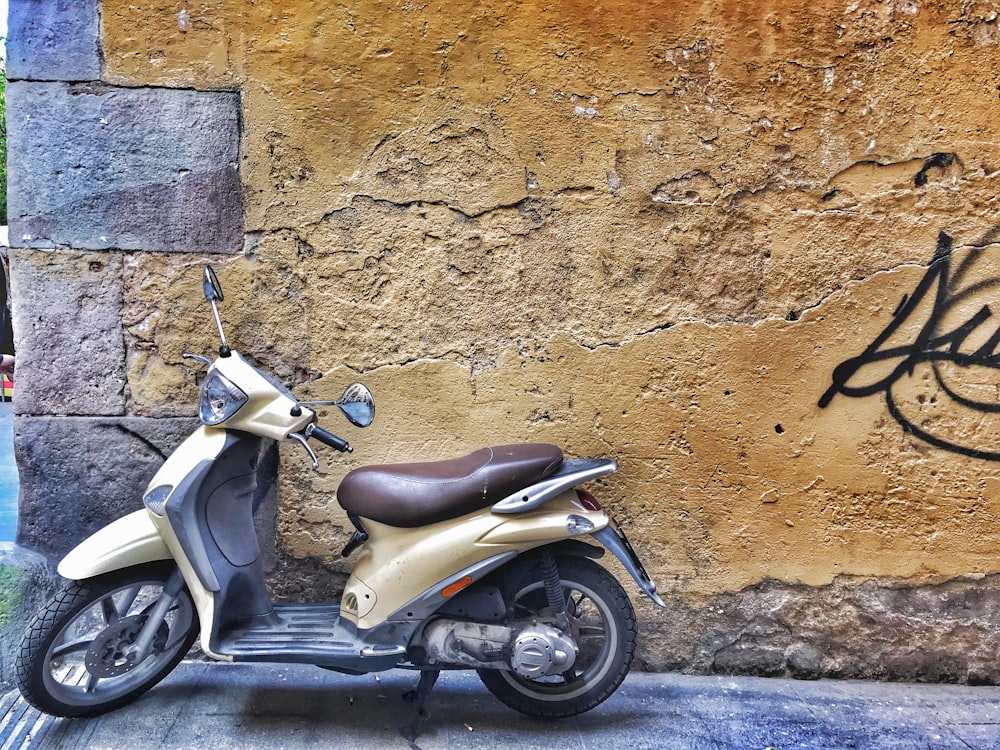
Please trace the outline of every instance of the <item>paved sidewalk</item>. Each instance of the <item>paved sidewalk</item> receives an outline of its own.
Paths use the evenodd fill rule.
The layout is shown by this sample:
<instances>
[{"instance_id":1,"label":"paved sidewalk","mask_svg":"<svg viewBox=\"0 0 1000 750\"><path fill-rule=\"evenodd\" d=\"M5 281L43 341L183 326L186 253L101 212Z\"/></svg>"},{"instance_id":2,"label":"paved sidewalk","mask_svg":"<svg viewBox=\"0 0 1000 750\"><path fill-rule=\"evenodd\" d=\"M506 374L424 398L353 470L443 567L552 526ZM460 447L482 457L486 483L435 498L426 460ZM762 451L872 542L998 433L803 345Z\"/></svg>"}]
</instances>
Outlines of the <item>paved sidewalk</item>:
<instances>
[{"instance_id":1,"label":"paved sidewalk","mask_svg":"<svg viewBox=\"0 0 1000 750\"><path fill-rule=\"evenodd\" d=\"M586 715L559 721L538 721L509 710L490 695L472 673L443 673L428 703L431 716L414 743L404 738L399 729L409 721L413 708L400 695L416 685L416 674L398 671L352 678L312 667L214 664L187 661L160 685L130 707L92 720L58 720L38 715L14 693L7 694L0 710L5 715L0 748L142 748L146 750L193 748L230 749L395 748L429 750L489 748L680 749L787 750L793 748L991 749L1000 747L1000 688L693 676L633 673L613 697Z\"/></svg>"}]
</instances>

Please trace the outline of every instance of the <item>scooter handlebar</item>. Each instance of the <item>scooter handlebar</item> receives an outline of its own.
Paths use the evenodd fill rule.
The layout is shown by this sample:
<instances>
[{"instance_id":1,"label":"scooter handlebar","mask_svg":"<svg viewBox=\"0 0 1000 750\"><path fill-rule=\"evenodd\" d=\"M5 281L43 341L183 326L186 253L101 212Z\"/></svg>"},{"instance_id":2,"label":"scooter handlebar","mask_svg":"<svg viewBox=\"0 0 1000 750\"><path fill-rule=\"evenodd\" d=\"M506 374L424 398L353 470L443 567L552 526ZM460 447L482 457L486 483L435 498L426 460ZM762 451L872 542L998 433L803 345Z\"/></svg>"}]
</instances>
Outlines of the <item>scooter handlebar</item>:
<instances>
[{"instance_id":1,"label":"scooter handlebar","mask_svg":"<svg viewBox=\"0 0 1000 750\"><path fill-rule=\"evenodd\" d=\"M351 453L352 449L347 441L315 425L311 425L307 432L307 436L315 438L324 444L341 452Z\"/></svg>"}]
</instances>

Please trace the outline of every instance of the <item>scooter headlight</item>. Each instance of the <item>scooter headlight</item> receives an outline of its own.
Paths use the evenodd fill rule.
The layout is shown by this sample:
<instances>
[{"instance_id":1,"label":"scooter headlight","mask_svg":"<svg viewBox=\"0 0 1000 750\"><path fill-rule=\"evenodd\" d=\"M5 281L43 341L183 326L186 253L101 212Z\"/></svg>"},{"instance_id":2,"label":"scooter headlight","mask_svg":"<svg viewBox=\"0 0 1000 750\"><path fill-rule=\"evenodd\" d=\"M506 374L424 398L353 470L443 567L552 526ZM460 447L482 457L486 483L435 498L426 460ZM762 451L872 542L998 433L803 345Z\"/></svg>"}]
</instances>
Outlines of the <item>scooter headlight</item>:
<instances>
[{"instance_id":1,"label":"scooter headlight","mask_svg":"<svg viewBox=\"0 0 1000 750\"><path fill-rule=\"evenodd\" d=\"M199 407L199 417L203 423L210 426L217 425L233 416L248 400L247 395L234 384L218 372L214 370L206 379L201 388L201 395Z\"/></svg>"}]
</instances>

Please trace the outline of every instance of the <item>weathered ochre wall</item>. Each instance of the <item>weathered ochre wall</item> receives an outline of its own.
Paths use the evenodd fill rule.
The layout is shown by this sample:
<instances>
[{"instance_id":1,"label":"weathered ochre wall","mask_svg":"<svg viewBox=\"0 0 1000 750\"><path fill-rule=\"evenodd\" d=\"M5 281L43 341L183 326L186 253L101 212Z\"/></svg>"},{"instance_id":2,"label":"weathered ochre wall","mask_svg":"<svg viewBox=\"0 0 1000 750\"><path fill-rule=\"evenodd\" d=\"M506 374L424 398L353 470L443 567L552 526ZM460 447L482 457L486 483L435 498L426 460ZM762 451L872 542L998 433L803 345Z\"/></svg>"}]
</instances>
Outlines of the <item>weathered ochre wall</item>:
<instances>
[{"instance_id":1,"label":"weathered ochre wall","mask_svg":"<svg viewBox=\"0 0 1000 750\"><path fill-rule=\"evenodd\" d=\"M341 429L356 447L351 459L327 455L317 476L294 446L282 446L278 546L290 558L316 557L334 566L344 537L333 491L347 469L360 463L439 458L490 443L535 440L558 442L570 456L615 456L622 468L595 491L623 522L672 606L666 615L642 606L649 666L935 677L930 667L850 667L817 613L777 618L771 592L832 614L867 585L934 598L971 597L1000 571L1000 379L994 354L1000 246L994 242L1000 165L998 3L926 1L622 2L202 2L103 0L103 80L114 85L239 90L242 103L240 166L247 235L243 256L214 261L228 293L223 312L233 343L311 397L332 397L354 377L373 387L380 414L368 432ZM211 348L212 328L198 293L200 255L128 255L124 276L129 412L141 416L189 415L196 390L180 352ZM733 650L776 633L781 656L740 663ZM935 615L901 615L895 630L904 639ZM972 648L951 630L924 649ZM796 641L780 634L806 620L821 635ZM721 601L750 609L739 624L724 619ZM814 604L832 591L848 592L831 604ZM858 628L853 615L838 621L843 632Z\"/></svg>"}]
</instances>

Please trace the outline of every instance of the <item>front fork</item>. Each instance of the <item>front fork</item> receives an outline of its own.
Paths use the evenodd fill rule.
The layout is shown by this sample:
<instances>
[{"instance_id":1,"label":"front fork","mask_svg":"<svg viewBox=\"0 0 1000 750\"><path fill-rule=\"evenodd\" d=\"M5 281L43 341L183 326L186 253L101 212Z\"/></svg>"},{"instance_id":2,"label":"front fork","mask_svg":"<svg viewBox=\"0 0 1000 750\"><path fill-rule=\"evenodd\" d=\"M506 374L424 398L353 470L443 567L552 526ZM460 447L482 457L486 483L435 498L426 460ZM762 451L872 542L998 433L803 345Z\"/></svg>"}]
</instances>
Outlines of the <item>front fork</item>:
<instances>
[{"instance_id":1,"label":"front fork","mask_svg":"<svg viewBox=\"0 0 1000 750\"><path fill-rule=\"evenodd\" d=\"M184 579L179 568L176 565L164 585L163 591L149 613L137 638L126 656L133 665L139 664L150 655L155 638L166 617L185 585Z\"/></svg>"}]
</instances>

